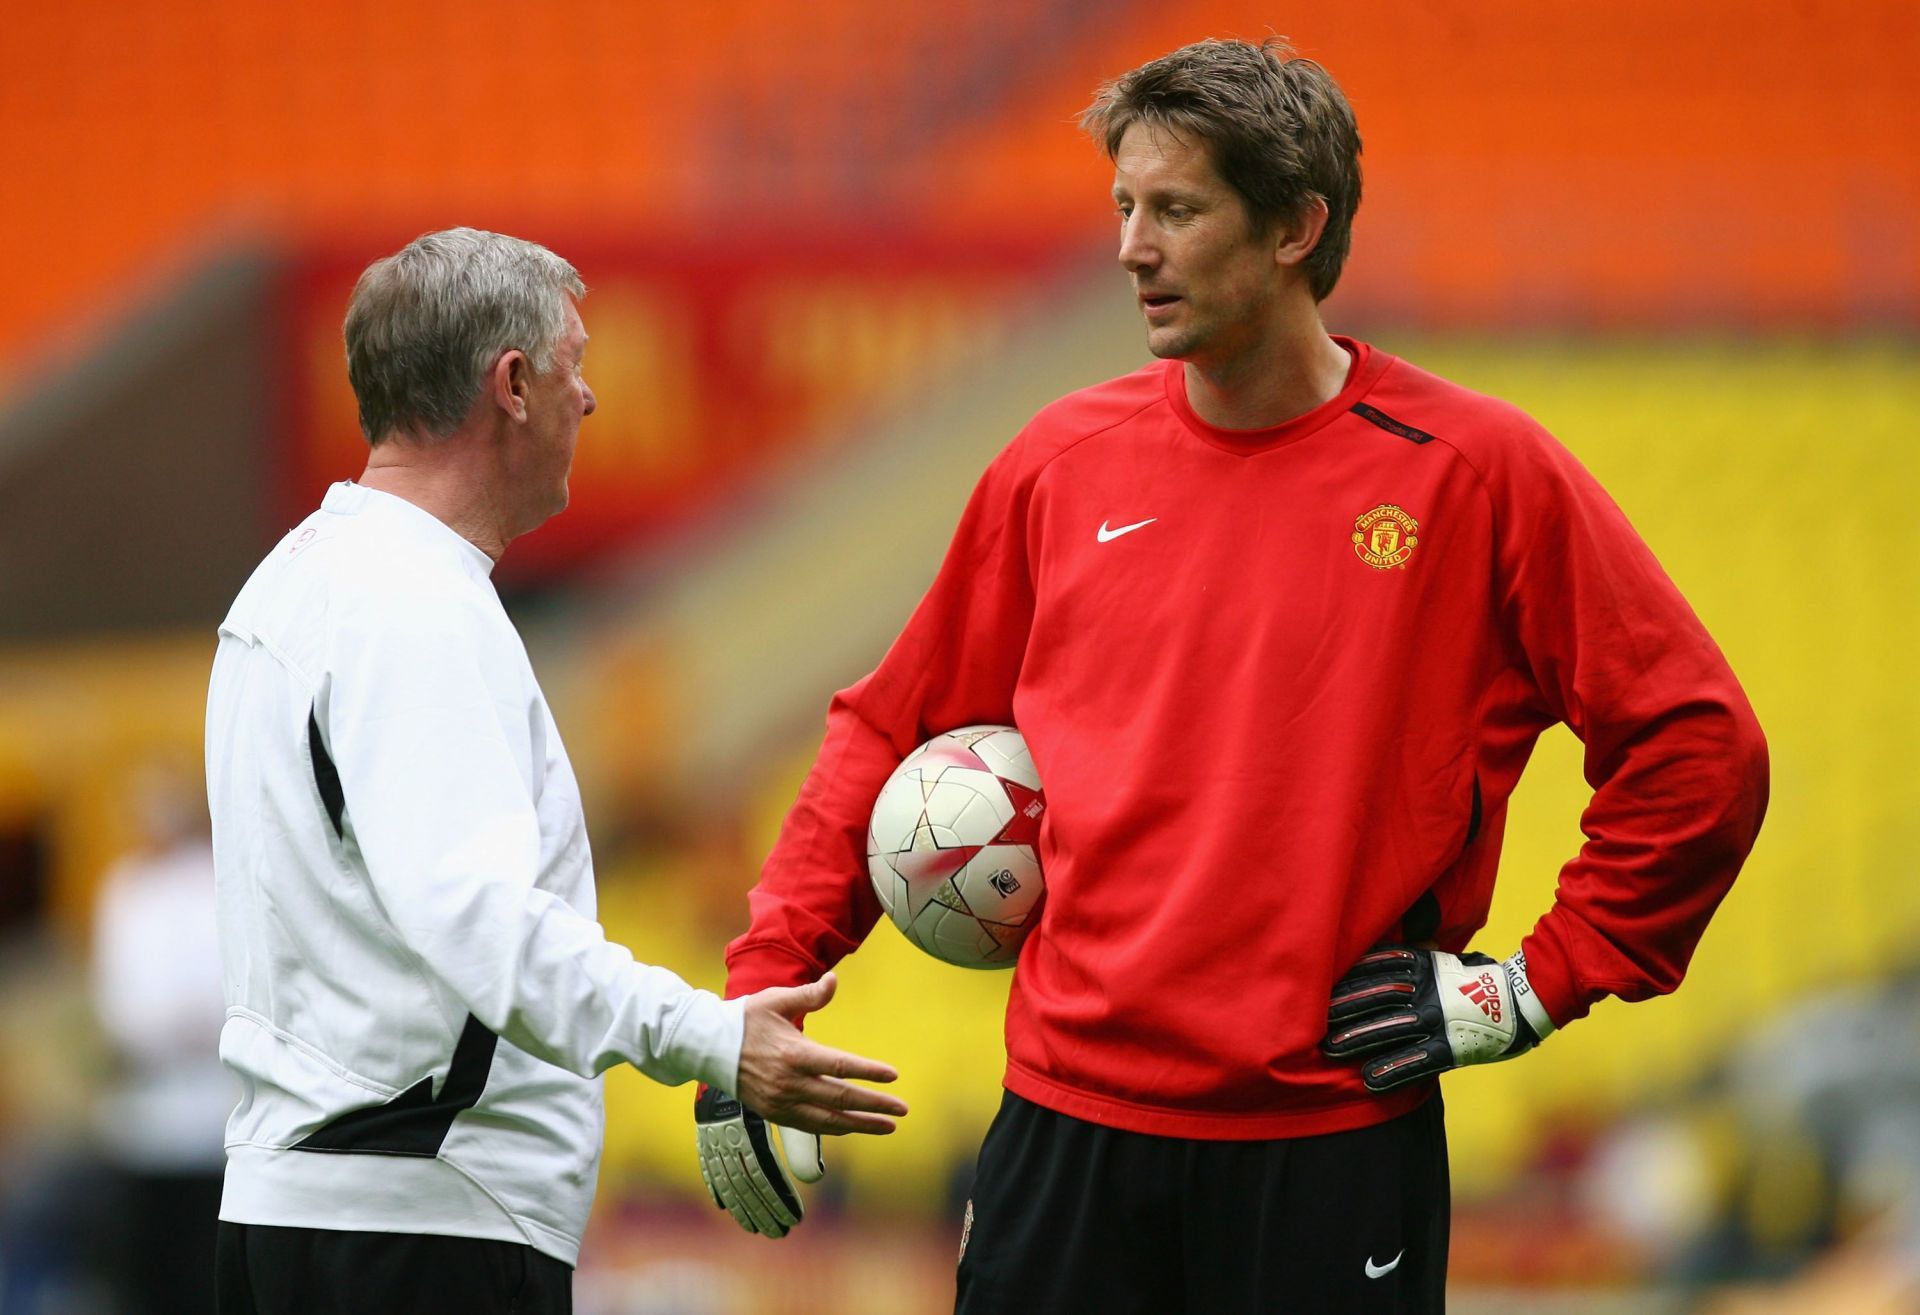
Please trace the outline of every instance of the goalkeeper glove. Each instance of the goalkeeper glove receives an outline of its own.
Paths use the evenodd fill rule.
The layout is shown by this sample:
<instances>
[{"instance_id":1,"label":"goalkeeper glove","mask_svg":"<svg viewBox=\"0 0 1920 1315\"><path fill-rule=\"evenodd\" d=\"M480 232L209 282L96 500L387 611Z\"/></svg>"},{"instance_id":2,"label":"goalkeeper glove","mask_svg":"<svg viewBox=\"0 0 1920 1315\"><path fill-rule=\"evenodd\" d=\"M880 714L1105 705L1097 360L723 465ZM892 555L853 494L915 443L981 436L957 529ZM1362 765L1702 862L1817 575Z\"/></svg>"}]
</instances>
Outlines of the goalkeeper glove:
<instances>
[{"instance_id":1,"label":"goalkeeper glove","mask_svg":"<svg viewBox=\"0 0 1920 1315\"><path fill-rule=\"evenodd\" d=\"M1479 953L1456 954L1396 947L1378 949L1364 956L1333 988L1323 1052L1335 1059L1364 1058L1363 1081L1370 1091L1381 1092L1458 1067L1506 1060L1533 1048L1553 1030L1553 1023L1531 989L1523 951L1501 962Z\"/></svg>"},{"instance_id":2,"label":"goalkeeper glove","mask_svg":"<svg viewBox=\"0 0 1920 1315\"><path fill-rule=\"evenodd\" d=\"M805 1215L795 1182L815 1182L825 1174L819 1136L769 1123L728 1093L701 1084L695 1102L696 1135L702 1176L718 1207L726 1209L745 1230L775 1238L784 1237ZM777 1133L785 1161L775 1150L770 1130Z\"/></svg>"}]
</instances>

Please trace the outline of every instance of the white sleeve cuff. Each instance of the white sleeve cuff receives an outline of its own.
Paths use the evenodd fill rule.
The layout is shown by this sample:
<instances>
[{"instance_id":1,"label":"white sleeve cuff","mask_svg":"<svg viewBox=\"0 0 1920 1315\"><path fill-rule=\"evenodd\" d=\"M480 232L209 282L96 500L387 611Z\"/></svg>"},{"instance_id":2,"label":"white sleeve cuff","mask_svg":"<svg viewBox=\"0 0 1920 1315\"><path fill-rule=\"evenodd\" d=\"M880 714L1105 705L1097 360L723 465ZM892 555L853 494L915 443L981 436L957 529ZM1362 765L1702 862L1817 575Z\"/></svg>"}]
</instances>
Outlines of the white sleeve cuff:
<instances>
[{"instance_id":1,"label":"white sleeve cuff","mask_svg":"<svg viewBox=\"0 0 1920 1315\"><path fill-rule=\"evenodd\" d=\"M706 990L695 990L685 1006L671 1043L671 1064L693 1079L732 1094L735 1090L744 1035L744 1003L742 999L725 1000Z\"/></svg>"},{"instance_id":2,"label":"white sleeve cuff","mask_svg":"<svg viewBox=\"0 0 1920 1315\"><path fill-rule=\"evenodd\" d=\"M1503 964L1510 983L1517 1007L1535 1033L1537 1039L1544 1040L1556 1028L1532 988L1527 974L1525 952L1521 950L1514 953Z\"/></svg>"}]
</instances>

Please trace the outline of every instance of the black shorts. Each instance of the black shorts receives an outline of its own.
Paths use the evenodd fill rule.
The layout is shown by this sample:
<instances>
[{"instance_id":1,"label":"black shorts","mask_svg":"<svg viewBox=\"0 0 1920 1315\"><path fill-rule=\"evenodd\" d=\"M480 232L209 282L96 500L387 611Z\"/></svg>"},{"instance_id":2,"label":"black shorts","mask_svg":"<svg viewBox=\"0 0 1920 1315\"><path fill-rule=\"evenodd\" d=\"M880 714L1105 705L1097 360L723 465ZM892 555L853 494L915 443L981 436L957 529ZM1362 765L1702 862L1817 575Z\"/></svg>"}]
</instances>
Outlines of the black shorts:
<instances>
[{"instance_id":1,"label":"black shorts","mask_svg":"<svg viewBox=\"0 0 1920 1315\"><path fill-rule=\"evenodd\" d=\"M223 1221L219 1225L216 1266L219 1315L432 1315L443 1312L465 1315L567 1315L571 1310L572 1267L523 1244L463 1237L246 1225Z\"/></svg>"},{"instance_id":2,"label":"black shorts","mask_svg":"<svg viewBox=\"0 0 1920 1315\"><path fill-rule=\"evenodd\" d=\"M1344 1315L1348 1312L1438 1312L1444 1310L1450 1203L1442 1104L1437 1093L1418 1109L1388 1122L1348 1132L1267 1141L1209 1141L1155 1136L1112 1129L1056 1113L1008 1093L984 1140L963 1232L956 1307L957 1315L1177 1315L1279 1315Z\"/></svg>"}]
</instances>

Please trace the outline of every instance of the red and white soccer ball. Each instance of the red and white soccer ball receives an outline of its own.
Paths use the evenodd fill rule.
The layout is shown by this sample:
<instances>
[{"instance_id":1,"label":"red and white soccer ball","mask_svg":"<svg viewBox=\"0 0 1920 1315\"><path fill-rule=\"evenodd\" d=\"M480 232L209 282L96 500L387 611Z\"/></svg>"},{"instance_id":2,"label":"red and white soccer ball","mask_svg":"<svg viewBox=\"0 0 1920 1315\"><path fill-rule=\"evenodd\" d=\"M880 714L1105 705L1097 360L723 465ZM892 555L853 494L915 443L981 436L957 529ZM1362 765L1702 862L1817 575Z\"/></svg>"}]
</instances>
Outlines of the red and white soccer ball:
<instances>
[{"instance_id":1,"label":"red and white soccer ball","mask_svg":"<svg viewBox=\"0 0 1920 1315\"><path fill-rule=\"evenodd\" d=\"M1047 804L1024 738L1011 726L975 725L938 735L909 754L884 784L872 812L867 845L870 878L891 920L917 947L946 962L971 969L1011 967L1040 906L1045 890L1038 853L1038 835Z\"/></svg>"}]
</instances>

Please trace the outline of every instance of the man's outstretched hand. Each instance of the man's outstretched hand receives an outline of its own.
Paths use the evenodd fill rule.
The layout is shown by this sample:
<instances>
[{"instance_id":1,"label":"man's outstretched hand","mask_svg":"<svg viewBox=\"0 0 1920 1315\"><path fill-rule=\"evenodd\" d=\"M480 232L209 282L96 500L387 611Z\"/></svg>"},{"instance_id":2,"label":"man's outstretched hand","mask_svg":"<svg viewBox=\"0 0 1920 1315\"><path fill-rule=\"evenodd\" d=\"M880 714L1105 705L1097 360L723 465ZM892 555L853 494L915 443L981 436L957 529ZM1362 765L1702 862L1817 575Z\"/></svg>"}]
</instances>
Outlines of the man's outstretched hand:
<instances>
[{"instance_id":1,"label":"man's outstretched hand","mask_svg":"<svg viewBox=\"0 0 1920 1315\"><path fill-rule=\"evenodd\" d=\"M810 1041L795 1024L801 1017L824 1006L834 995L836 980L831 972L809 986L766 989L744 1000L744 1034L735 1095L702 1085L695 1100L696 1133L702 1174L717 1203L748 1231L781 1238L805 1216L795 1181L812 1182L824 1175L819 1134L889 1134L908 1107L895 1096L855 1085L853 1081L892 1082L898 1076L890 1066Z\"/></svg>"},{"instance_id":2,"label":"man's outstretched hand","mask_svg":"<svg viewBox=\"0 0 1920 1315\"><path fill-rule=\"evenodd\" d=\"M1506 1060L1531 1049L1553 1030L1553 1024L1531 989L1522 952L1502 962L1474 952L1461 955L1407 947L1382 947L1364 956L1333 988L1323 1052L1334 1059L1363 1059L1363 1081L1369 1090L1381 1092L1461 1066Z\"/></svg>"},{"instance_id":3,"label":"man's outstretched hand","mask_svg":"<svg viewBox=\"0 0 1920 1315\"><path fill-rule=\"evenodd\" d=\"M853 1080L887 1083L897 1080L896 1070L885 1064L822 1045L806 1037L796 1025L797 1020L825 1006L835 994L837 978L830 972L814 983L802 987L770 988L745 998L743 1042L735 1094L747 1108L778 1124L816 1134L866 1133L885 1134L894 1131L893 1118L906 1114L906 1105L893 1095L853 1085Z\"/></svg>"}]
</instances>

